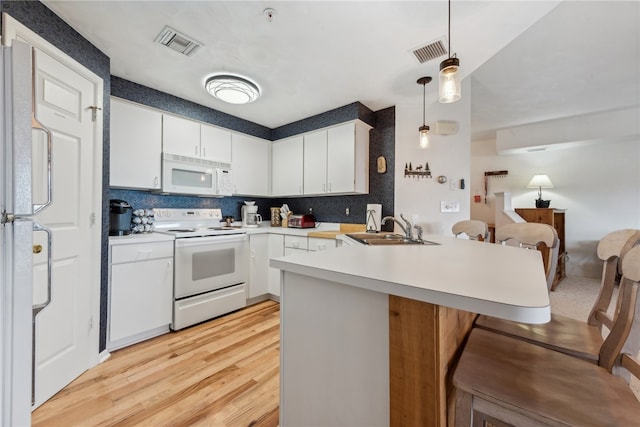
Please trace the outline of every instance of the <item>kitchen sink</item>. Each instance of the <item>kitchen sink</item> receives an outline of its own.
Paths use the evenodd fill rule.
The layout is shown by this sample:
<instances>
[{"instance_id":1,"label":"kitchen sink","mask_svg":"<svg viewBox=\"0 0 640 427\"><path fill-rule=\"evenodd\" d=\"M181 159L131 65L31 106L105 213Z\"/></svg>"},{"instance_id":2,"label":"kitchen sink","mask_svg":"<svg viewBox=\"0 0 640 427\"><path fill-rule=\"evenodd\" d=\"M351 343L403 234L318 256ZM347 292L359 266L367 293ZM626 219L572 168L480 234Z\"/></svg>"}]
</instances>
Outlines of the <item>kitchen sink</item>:
<instances>
[{"instance_id":1,"label":"kitchen sink","mask_svg":"<svg viewBox=\"0 0 640 427\"><path fill-rule=\"evenodd\" d=\"M406 238L406 236L398 234L382 233L355 233L353 234L345 234L349 237L363 244L370 245L413 245L417 244L438 245L438 243L424 240L410 239Z\"/></svg>"}]
</instances>

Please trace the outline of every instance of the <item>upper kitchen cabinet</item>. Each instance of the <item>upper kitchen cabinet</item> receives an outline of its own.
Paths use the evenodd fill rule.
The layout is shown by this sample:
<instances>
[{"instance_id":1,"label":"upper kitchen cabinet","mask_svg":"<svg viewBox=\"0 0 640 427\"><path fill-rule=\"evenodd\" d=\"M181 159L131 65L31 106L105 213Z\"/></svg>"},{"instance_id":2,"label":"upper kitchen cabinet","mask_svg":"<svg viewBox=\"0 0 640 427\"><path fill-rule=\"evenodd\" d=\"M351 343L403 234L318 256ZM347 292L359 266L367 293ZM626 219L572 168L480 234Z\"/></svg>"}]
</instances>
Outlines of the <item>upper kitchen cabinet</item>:
<instances>
[{"instance_id":1,"label":"upper kitchen cabinet","mask_svg":"<svg viewBox=\"0 0 640 427\"><path fill-rule=\"evenodd\" d=\"M304 148L302 135L277 141L272 144L272 196L290 196L301 195L304 193L303 182L303 158Z\"/></svg>"},{"instance_id":2,"label":"upper kitchen cabinet","mask_svg":"<svg viewBox=\"0 0 640 427\"><path fill-rule=\"evenodd\" d=\"M242 134L232 133L232 160L231 162L233 174L233 191L234 195L260 196L269 196L269 141Z\"/></svg>"},{"instance_id":3,"label":"upper kitchen cabinet","mask_svg":"<svg viewBox=\"0 0 640 427\"><path fill-rule=\"evenodd\" d=\"M355 121L304 135L304 195L342 194L368 194L369 170L369 126L359 121Z\"/></svg>"},{"instance_id":4,"label":"upper kitchen cabinet","mask_svg":"<svg viewBox=\"0 0 640 427\"><path fill-rule=\"evenodd\" d=\"M232 153L232 139L231 132L226 130L207 125L201 124L200 129L200 137L201 157L208 160L226 163L231 163Z\"/></svg>"},{"instance_id":5,"label":"upper kitchen cabinet","mask_svg":"<svg viewBox=\"0 0 640 427\"><path fill-rule=\"evenodd\" d=\"M304 176L304 194L309 195L323 194L327 193L327 130L325 129L319 131L304 135L304 158L303 162Z\"/></svg>"},{"instance_id":6,"label":"upper kitchen cabinet","mask_svg":"<svg viewBox=\"0 0 640 427\"><path fill-rule=\"evenodd\" d=\"M360 121L355 121L327 129L327 193L334 194L365 194L369 192L369 131L371 127Z\"/></svg>"},{"instance_id":7,"label":"upper kitchen cabinet","mask_svg":"<svg viewBox=\"0 0 640 427\"><path fill-rule=\"evenodd\" d=\"M110 187L117 187L139 189L160 189L161 185L162 120L162 114L158 111L112 97L111 102L110 133Z\"/></svg>"},{"instance_id":8,"label":"upper kitchen cabinet","mask_svg":"<svg viewBox=\"0 0 640 427\"><path fill-rule=\"evenodd\" d=\"M162 131L163 151L168 153L226 163L230 163L231 159L231 132L211 126L205 125L195 121L171 115L163 114Z\"/></svg>"}]
</instances>

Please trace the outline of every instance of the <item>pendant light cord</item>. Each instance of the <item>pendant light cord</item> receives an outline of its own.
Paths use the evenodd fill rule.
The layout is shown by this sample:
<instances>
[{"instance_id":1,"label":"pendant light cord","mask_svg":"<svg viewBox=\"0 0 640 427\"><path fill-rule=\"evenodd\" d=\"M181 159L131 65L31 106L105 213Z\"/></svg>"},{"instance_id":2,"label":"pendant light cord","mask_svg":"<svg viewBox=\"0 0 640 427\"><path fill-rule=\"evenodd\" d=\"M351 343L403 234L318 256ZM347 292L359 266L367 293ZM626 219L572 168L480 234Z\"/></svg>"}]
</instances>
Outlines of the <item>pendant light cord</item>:
<instances>
[{"instance_id":1,"label":"pendant light cord","mask_svg":"<svg viewBox=\"0 0 640 427\"><path fill-rule=\"evenodd\" d=\"M426 124L425 104L426 92L426 83L423 83L423 126L427 125Z\"/></svg>"},{"instance_id":2,"label":"pendant light cord","mask_svg":"<svg viewBox=\"0 0 640 427\"><path fill-rule=\"evenodd\" d=\"M451 51L450 47L451 43L451 36L450 38L451 30L450 32L451 26L451 0L448 0L448 55L450 59L451 57Z\"/></svg>"}]
</instances>

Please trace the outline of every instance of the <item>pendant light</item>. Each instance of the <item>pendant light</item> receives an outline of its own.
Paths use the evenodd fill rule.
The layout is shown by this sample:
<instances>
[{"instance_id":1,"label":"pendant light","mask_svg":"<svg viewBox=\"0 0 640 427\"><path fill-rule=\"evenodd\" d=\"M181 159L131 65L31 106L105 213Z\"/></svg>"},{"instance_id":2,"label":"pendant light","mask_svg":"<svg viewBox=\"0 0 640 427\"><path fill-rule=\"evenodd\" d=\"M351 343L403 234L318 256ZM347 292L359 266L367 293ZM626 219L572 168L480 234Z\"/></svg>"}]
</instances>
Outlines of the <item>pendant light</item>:
<instances>
[{"instance_id":1,"label":"pendant light","mask_svg":"<svg viewBox=\"0 0 640 427\"><path fill-rule=\"evenodd\" d=\"M459 100L461 96L461 86L459 68L460 62L456 55L456 54L451 55L451 0L448 0L448 53L449 57L440 63L439 80L439 101L442 103L451 103Z\"/></svg>"},{"instance_id":2,"label":"pendant light","mask_svg":"<svg viewBox=\"0 0 640 427\"><path fill-rule=\"evenodd\" d=\"M423 125L419 127L419 144L420 148L427 148L429 144L429 137L428 132L430 129L430 127L426 125L425 118L425 104L426 86L433 78L426 76L417 80L417 83L423 85Z\"/></svg>"}]
</instances>

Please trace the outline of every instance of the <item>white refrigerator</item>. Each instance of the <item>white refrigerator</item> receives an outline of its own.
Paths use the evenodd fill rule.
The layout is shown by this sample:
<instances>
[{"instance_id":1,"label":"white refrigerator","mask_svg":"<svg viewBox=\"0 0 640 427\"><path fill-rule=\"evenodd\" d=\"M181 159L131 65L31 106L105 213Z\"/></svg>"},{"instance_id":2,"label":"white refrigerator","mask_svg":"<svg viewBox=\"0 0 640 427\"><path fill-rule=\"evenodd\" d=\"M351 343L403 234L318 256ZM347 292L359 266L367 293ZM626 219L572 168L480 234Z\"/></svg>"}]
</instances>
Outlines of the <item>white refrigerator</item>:
<instances>
[{"instance_id":1,"label":"white refrigerator","mask_svg":"<svg viewBox=\"0 0 640 427\"><path fill-rule=\"evenodd\" d=\"M14 41L12 47L2 47L0 66L0 136L0 198L1 224L0 247L0 370L2 385L0 392L0 426L30 426L33 379L33 328L35 316L49 301L33 305L33 254L45 249L51 258L51 232L48 232L48 248L43 248L33 243L33 231L45 229L33 221L32 216L49 205L51 201L50 180L51 141L49 134L46 139L46 156L44 176L48 178L49 189L45 191L45 201L36 201L33 195L32 132L46 131L33 119L32 72L32 48L26 44ZM48 268L49 290L51 278L51 259L49 257Z\"/></svg>"}]
</instances>

